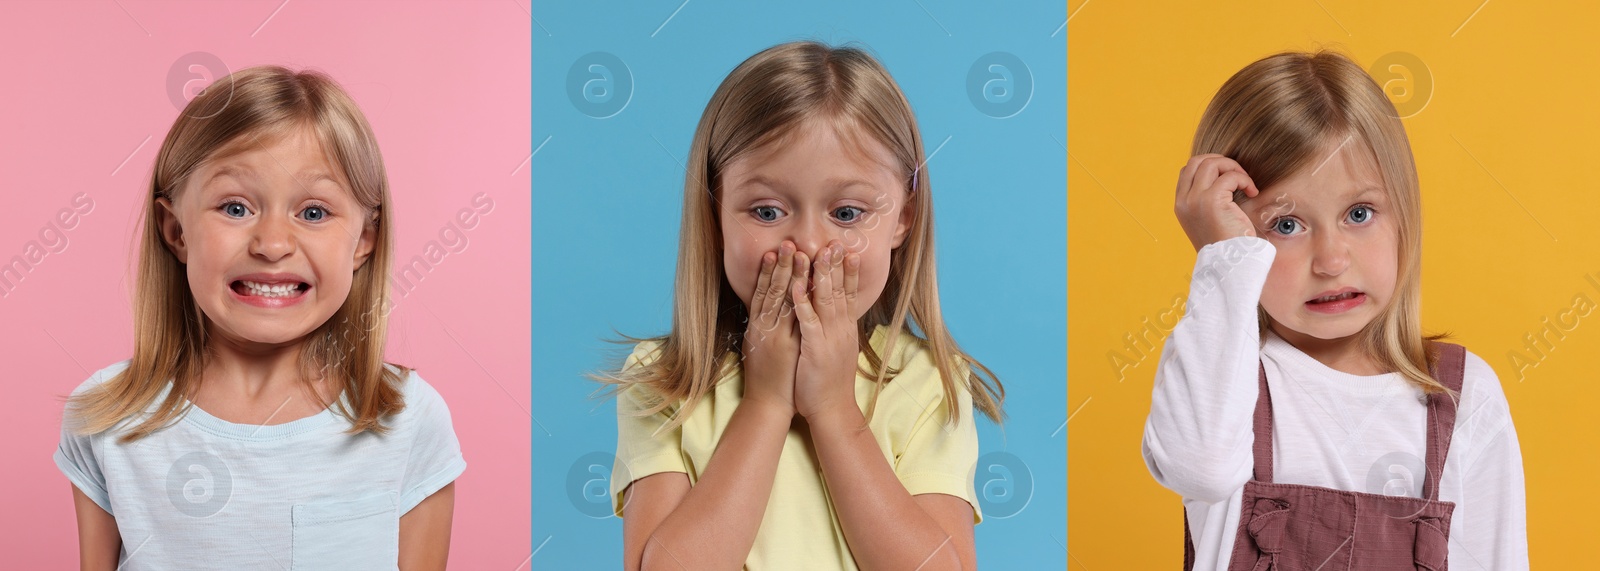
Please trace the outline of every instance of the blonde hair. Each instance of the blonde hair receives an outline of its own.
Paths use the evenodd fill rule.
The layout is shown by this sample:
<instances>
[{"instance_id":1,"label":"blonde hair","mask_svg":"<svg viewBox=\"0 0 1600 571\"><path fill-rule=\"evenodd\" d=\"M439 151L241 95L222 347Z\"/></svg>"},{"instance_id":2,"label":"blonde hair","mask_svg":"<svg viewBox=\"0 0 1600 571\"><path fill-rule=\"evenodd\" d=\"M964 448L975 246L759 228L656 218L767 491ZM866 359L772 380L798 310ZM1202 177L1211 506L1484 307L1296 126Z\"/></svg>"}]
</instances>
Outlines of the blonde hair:
<instances>
[{"instance_id":1,"label":"blonde hair","mask_svg":"<svg viewBox=\"0 0 1600 571\"><path fill-rule=\"evenodd\" d=\"M205 319L190 290L183 265L167 247L160 233L157 199L175 200L193 173L209 161L225 158L301 129L314 131L330 163L341 168L355 198L371 214L366 223L376 228L374 251L354 274L350 293L341 307L309 336L301 355L301 367L310 391L310 375L317 372L342 381L347 401L334 406L354 424L350 432L387 432L380 419L405 408L398 384L410 371L405 367L386 368L383 359L389 304L386 278L392 262L392 237L388 184L382 158L372 130L354 101L329 76L313 71L293 72L277 65L246 68L216 81L187 104L162 143L144 201L144 216L134 306L135 347L128 367L112 378L70 398L69 411L79 433L98 434L146 411L170 381L171 389L150 414L126 431L119 441L132 442L168 426L188 412L185 400L199 384L207 357Z\"/></svg>"},{"instance_id":2,"label":"blonde hair","mask_svg":"<svg viewBox=\"0 0 1600 571\"><path fill-rule=\"evenodd\" d=\"M1398 268L1394 299L1361 331L1363 347L1384 368L1395 371L1427 393L1451 392L1428 372L1439 356L1428 344L1446 335L1424 336L1421 325L1421 197L1416 168L1405 131L1394 106L1370 76L1350 58L1336 52L1321 50L1309 53L1287 52L1260 59L1236 73L1221 87L1204 112L1193 142L1192 155L1217 153L1237 161L1260 189L1266 189L1325 156L1330 142L1349 139L1347 146L1365 154L1377 167L1398 225ZM1265 334L1268 315L1258 306L1259 325Z\"/></svg>"},{"instance_id":3,"label":"blonde hair","mask_svg":"<svg viewBox=\"0 0 1600 571\"><path fill-rule=\"evenodd\" d=\"M931 186L925 165L923 144L910 104L885 68L867 53L855 48L834 48L815 42L791 42L771 47L745 60L727 76L709 100L695 133L687 164L671 333L657 338L626 338L623 342L660 341L659 357L646 366L590 376L620 391L634 384L652 388L643 415L655 414L678 402L684 403L667 427L679 426L736 362L728 357L740 354L747 310L728 282L722 265L723 235L715 202L724 170L734 159L781 140L809 118L831 120L835 125L852 127L889 150L907 185L912 220L905 241L891 252L890 271L883 293L858 323L860 349L872 370L861 371L877 380L867 413L875 409L880 389L898 373L870 344L870 334L879 324L888 327L884 353L891 356L910 315L918 327L940 373L951 422L959 418L957 382L970 393L974 407L993 420L1000 421L1004 390L993 373L958 347L945 327L938 300L934 254Z\"/></svg>"}]
</instances>

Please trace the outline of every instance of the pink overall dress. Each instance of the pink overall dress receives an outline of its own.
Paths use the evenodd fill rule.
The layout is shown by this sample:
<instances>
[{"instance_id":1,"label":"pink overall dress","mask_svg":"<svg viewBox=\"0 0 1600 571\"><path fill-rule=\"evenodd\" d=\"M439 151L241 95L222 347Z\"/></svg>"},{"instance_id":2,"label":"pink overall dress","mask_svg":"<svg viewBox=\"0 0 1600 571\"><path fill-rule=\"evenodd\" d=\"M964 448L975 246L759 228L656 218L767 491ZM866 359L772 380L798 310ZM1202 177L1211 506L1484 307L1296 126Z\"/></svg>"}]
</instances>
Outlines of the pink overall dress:
<instances>
[{"instance_id":1,"label":"pink overall dress","mask_svg":"<svg viewBox=\"0 0 1600 571\"><path fill-rule=\"evenodd\" d=\"M1272 407L1263 365L1259 370L1260 391L1254 417L1254 477L1244 487L1239 526L1229 565L1229 571L1447 570L1449 524L1455 503L1438 501L1440 479L1453 434L1457 409L1449 395L1436 393L1427 396L1426 474L1421 498L1393 496L1273 482ZM1431 345L1440 351L1432 376L1457 394L1462 390L1465 349L1459 345L1437 342ZM1194 548L1185 516L1185 571L1193 570Z\"/></svg>"}]
</instances>

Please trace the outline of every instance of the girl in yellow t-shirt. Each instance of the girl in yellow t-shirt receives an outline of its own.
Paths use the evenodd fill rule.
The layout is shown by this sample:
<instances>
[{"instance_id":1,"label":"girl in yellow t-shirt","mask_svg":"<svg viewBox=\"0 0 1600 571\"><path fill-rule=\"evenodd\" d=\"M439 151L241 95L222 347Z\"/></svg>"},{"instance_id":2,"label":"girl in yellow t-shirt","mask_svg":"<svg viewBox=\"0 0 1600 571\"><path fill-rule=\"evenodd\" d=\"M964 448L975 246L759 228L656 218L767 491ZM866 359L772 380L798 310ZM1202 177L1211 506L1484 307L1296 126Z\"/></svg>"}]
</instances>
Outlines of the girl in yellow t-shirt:
<instances>
[{"instance_id":1,"label":"girl in yellow t-shirt","mask_svg":"<svg viewBox=\"0 0 1600 571\"><path fill-rule=\"evenodd\" d=\"M994 374L959 349L944 326L937 296L931 194L922 141L909 103L882 65L861 50L800 41L768 48L738 65L712 95L695 133L687 167L672 331L666 336L640 341L619 372L598 376L617 389L619 440L611 487L616 509L624 521L625 569L974 569L973 525L981 520L972 483L978 450L973 408L998 421L1004 392Z\"/></svg>"}]
</instances>

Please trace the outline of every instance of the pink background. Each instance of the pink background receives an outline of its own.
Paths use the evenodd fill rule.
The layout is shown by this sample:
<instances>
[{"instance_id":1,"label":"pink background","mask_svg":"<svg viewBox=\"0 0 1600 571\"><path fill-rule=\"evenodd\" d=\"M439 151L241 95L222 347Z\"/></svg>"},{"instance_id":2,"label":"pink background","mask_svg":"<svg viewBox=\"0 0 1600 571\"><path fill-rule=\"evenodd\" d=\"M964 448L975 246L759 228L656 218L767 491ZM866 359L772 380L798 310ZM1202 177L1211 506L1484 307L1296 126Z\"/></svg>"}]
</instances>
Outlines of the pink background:
<instances>
[{"instance_id":1,"label":"pink background","mask_svg":"<svg viewBox=\"0 0 1600 571\"><path fill-rule=\"evenodd\" d=\"M95 206L69 231L65 250L50 253L0 301L0 356L6 392L0 399L0 457L5 467L0 511L0 567L20 569L75 569L77 548L70 485L50 461L59 439L62 398L94 371L130 356L131 348L130 284L141 193L147 187L155 155L178 110L168 98L168 70L184 53L214 53L232 70L267 63L324 70L345 86L371 121L386 159L396 211L396 265L420 255L476 193L486 193L495 205L467 235L469 247L450 254L399 301L391 317L388 360L414 366L447 399L469 468L458 481L451 568L514 570L530 558L530 280L530 15L520 0L436 3L350 2L264 0L221 3L132 0L34 3L0 2L0 68L6 87L0 114L0 197L0 264L22 253L81 191Z\"/></svg>"}]
</instances>

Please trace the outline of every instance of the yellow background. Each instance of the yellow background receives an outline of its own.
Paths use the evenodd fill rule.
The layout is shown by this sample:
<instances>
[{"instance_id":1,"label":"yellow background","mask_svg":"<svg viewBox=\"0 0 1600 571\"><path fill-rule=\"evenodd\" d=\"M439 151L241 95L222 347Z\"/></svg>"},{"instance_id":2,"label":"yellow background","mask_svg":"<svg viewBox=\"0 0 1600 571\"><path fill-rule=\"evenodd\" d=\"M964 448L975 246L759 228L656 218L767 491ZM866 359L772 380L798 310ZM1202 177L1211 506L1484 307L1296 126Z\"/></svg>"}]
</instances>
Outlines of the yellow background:
<instances>
[{"instance_id":1,"label":"yellow background","mask_svg":"<svg viewBox=\"0 0 1600 571\"><path fill-rule=\"evenodd\" d=\"M1202 110L1225 80L1248 63L1277 51L1337 47L1368 69L1384 54L1406 52L1420 60L1434 81L1426 106L1404 121L1418 165L1424 199L1423 316L1426 330L1448 333L1495 368L1506 391L1524 457L1530 554L1534 568L1578 568L1591 565L1600 523L1600 471L1600 313L1572 313L1576 297L1600 303L1600 258L1595 158L1600 155L1600 52L1589 39L1600 29L1600 12L1591 5L1541 5L1475 0L1402 3L1311 0L1231 3L1068 1L1068 380L1069 569L1180 569L1183 549L1181 498L1156 484L1143 465L1139 447L1160 346L1140 357L1126 348L1124 335L1138 332L1186 295L1195 252L1173 215L1174 186ZM1562 318L1571 327L1541 359L1525 348L1525 337ZM1119 375L1108 356L1114 351L1135 362ZM1405 70L1401 72L1390 97L1404 107ZM1537 363L1518 372L1513 351Z\"/></svg>"}]
</instances>

